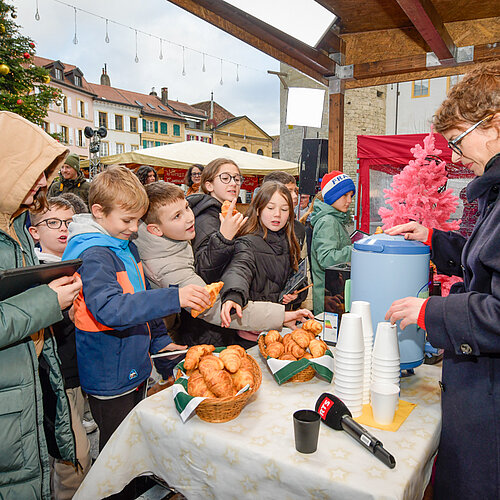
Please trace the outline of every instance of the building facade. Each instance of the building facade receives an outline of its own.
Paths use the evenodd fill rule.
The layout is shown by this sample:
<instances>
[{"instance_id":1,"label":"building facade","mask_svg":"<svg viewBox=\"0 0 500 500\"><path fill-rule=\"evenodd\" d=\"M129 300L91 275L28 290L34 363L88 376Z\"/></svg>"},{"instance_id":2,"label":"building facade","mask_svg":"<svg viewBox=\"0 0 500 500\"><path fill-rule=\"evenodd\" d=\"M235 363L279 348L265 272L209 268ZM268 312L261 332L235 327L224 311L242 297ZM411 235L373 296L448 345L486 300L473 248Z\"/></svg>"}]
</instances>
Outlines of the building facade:
<instances>
[{"instance_id":1,"label":"building facade","mask_svg":"<svg viewBox=\"0 0 500 500\"><path fill-rule=\"evenodd\" d=\"M43 128L46 132L59 134L60 140L63 144L67 145L71 152L80 155L83 159L88 157L88 147L84 132L86 126L93 126L93 119L94 111L93 106L95 95L92 89L84 77L83 73L78 67L61 62L35 56L34 64L47 68L50 72L51 86L62 91L62 97L59 102L50 104Z\"/></svg>"}]
</instances>

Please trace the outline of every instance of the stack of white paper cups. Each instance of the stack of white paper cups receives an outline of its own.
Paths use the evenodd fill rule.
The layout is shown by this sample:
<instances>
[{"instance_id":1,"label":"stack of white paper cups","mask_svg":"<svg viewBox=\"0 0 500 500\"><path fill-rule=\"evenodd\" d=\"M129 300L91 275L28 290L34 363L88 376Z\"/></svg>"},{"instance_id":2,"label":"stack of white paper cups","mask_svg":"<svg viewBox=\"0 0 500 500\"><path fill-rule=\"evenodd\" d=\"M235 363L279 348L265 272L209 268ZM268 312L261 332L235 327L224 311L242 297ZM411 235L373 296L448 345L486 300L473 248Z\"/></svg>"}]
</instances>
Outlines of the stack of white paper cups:
<instances>
[{"instance_id":1,"label":"stack of white paper cups","mask_svg":"<svg viewBox=\"0 0 500 500\"><path fill-rule=\"evenodd\" d=\"M351 312L360 315L362 319L362 325L365 351L364 352L364 366L363 389L363 404L370 404L370 391L372 363L373 337L373 332L370 303L366 301L353 301L351 307Z\"/></svg>"},{"instance_id":2,"label":"stack of white paper cups","mask_svg":"<svg viewBox=\"0 0 500 500\"><path fill-rule=\"evenodd\" d=\"M377 326L373 350L372 367L372 381L382 383L390 383L399 385L400 381L400 357L397 331L397 327L388 322L380 322Z\"/></svg>"},{"instance_id":3,"label":"stack of white paper cups","mask_svg":"<svg viewBox=\"0 0 500 500\"><path fill-rule=\"evenodd\" d=\"M335 354L334 383L335 385L334 394L344 402L351 412L353 417L360 416L362 412L363 400L364 351L364 344L362 322L361 315L350 313L344 313L342 317Z\"/></svg>"}]
</instances>

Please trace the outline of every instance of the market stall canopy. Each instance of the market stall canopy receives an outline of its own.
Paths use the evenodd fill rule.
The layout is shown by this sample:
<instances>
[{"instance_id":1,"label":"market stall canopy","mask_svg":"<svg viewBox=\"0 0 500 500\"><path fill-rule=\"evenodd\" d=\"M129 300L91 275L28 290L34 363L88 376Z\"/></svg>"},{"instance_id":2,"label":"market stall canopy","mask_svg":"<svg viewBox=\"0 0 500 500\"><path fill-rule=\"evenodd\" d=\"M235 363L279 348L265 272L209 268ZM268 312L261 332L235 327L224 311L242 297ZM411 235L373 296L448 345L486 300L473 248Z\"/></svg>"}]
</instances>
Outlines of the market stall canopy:
<instances>
[{"instance_id":1,"label":"market stall canopy","mask_svg":"<svg viewBox=\"0 0 500 500\"><path fill-rule=\"evenodd\" d=\"M173 3L277 59L327 85L330 77L336 76L345 81L345 88L355 88L463 73L467 65L500 58L500 12L498 0L316 0L298 0L294 4L293 15L307 22L307 11L319 4L323 11L311 25L323 26L321 20L333 14L331 26L316 38L320 41L306 43L293 36L292 30L281 24L280 17L273 8L258 14L251 3L232 0L169 0ZM265 18L269 13L274 14L275 19Z\"/></svg>"},{"instance_id":2,"label":"market stall canopy","mask_svg":"<svg viewBox=\"0 0 500 500\"><path fill-rule=\"evenodd\" d=\"M187 169L195 163L206 165L211 161L218 158L226 158L235 161L243 175L265 175L273 171L284 171L296 177L299 173L299 167L295 163L264 156L198 141L186 141L178 143L133 151L101 158L101 163L108 165L113 164L124 164L129 166L142 165L147 165L159 168L170 168ZM86 160L81 162L81 167L87 167L89 162Z\"/></svg>"}]
</instances>

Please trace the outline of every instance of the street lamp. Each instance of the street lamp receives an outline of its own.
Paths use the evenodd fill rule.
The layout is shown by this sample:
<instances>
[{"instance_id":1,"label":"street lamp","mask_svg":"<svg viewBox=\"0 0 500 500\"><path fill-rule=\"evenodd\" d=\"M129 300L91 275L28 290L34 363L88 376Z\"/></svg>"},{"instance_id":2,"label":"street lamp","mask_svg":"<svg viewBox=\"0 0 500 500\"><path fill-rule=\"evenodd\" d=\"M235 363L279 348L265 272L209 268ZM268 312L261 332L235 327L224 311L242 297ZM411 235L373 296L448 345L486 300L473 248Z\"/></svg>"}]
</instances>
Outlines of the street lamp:
<instances>
[{"instance_id":1,"label":"street lamp","mask_svg":"<svg viewBox=\"0 0 500 500\"><path fill-rule=\"evenodd\" d=\"M107 134L107 130L104 126L94 130L90 126L86 126L84 130L84 136L90 139L89 146L89 178L91 179L99 173L101 165L100 160L100 151L101 139L105 138Z\"/></svg>"}]
</instances>

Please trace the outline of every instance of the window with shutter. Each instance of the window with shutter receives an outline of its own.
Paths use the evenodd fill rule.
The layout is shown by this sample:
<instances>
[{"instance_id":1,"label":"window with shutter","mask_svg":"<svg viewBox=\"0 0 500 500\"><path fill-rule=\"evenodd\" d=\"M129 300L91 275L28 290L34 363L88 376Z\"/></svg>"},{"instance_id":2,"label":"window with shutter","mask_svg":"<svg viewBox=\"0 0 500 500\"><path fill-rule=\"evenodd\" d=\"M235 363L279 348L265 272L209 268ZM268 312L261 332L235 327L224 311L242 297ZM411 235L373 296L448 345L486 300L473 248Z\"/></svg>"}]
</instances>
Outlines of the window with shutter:
<instances>
[{"instance_id":1,"label":"window with shutter","mask_svg":"<svg viewBox=\"0 0 500 500\"><path fill-rule=\"evenodd\" d=\"M180 126L178 125L173 125L173 132L174 136L180 136Z\"/></svg>"},{"instance_id":2,"label":"window with shutter","mask_svg":"<svg viewBox=\"0 0 500 500\"><path fill-rule=\"evenodd\" d=\"M143 127L143 131L144 131L148 130L146 128L146 121L144 118L142 121Z\"/></svg>"},{"instance_id":3,"label":"window with shutter","mask_svg":"<svg viewBox=\"0 0 500 500\"><path fill-rule=\"evenodd\" d=\"M103 112L99 112L99 127L103 127L107 128L107 113Z\"/></svg>"},{"instance_id":4,"label":"window with shutter","mask_svg":"<svg viewBox=\"0 0 500 500\"><path fill-rule=\"evenodd\" d=\"M137 133L137 118L130 117L130 131L133 132Z\"/></svg>"},{"instance_id":5,"label":"window with shutter","mask_svg":"<svg viewBox=\"0 0 500 500\"><path fill-rule=\"evenodd\" d=\"M154 129L155 133L158 133L158 122L156 121L154 121Z\"/></svg>"},{"instance_id":6,"label":"window with shutter","mask_svg":"<svg viewBox=\"0 0 500 500\"><path fill-rule=\"evenodd\" d=\"M160 128L161 134L167 134L168 132L167 123L163 122L160 123Z\"/></svg>"},{"instance_id":7,"label":"window with shutter","mask_svg":"<svg viewBox=\"0 0 500 500\"><path fill-rule=\"evenodd\" d=\"M86 102L84 103L85 115L85 119L88 119L89 117L88 103Z\"/></svg>"},{"instance_id":8,"label":"window with shutter","mask_svg":"<svg viewBox=\"0 0 500 500\"><path fill-rule=\"evenodd\" d=\"M143 140L143 148L147 148L147 141L145 140Z\"/></svg>"}]
</instances>

